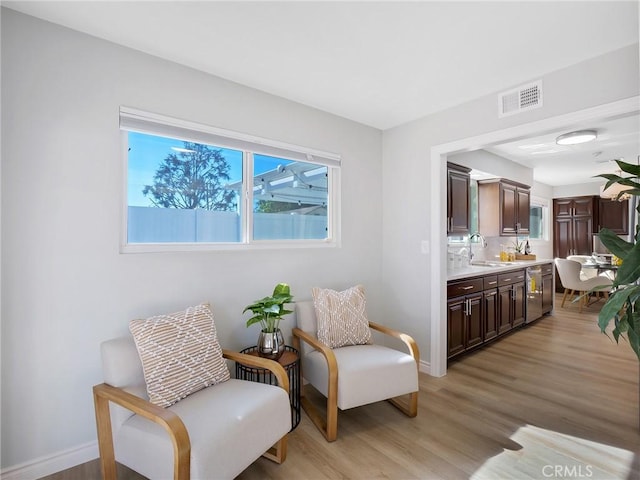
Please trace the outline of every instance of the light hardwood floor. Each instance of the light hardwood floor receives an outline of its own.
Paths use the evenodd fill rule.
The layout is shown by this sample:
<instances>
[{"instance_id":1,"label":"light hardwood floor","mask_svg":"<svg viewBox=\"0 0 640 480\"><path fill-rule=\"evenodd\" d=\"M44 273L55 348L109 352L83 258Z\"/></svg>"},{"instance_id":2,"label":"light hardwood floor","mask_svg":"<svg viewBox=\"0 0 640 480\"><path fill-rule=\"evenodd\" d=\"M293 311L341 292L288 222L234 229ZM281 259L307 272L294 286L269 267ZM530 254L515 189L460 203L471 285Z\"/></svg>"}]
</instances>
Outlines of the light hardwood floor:
<instances>
[{"instance_id":1,"label":"light hardwood floor","mask_svg":"<svg viewBox=\"0 0 640 480\"><path fill-rule=\"evenodd\" d=\"M260 458L239 476L241 480L274 479L520 479L571 478L638 480L640 475L639 364L628 344L617 345L599 332L595 319L602 301L578 314L577 303L562 309L558 300L555 313L451 364L446 377L438 378L421 375L418 417L407 418L385 401L339 413L338 440L328 444L303 413L301 424L289 436L288 458L282 466ZM51 476L46 480L98 479L98 467L95 461ZM136 480L143 478L123 467L119 479Z\"/></svg>"}]
</instances>

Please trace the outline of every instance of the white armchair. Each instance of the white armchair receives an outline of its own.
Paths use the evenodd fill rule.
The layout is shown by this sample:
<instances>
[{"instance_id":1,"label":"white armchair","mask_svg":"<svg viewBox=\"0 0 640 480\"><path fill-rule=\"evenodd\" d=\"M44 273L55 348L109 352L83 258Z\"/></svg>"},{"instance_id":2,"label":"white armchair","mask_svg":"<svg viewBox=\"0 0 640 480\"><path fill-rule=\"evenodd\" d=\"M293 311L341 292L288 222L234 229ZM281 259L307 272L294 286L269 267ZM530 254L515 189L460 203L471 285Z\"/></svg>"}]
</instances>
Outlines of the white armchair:
<instances>
[{"instance_id":1,"label":"white armchair","mask_svg":"<svg viewBox=\"0 0 640 480\"><path fill-rule=\"evenodd\" d=\"M141 361L132 336L105 341L101 347L105 383L93 387L103 479L116 479L116 460L150 479L232 479L262 455L280 464L286 459L287 434L292 426L288 392L288 379L284 370L277 362L249 355L223 350L223 358L271 370L278 380L280 387L233 379L200 390L166 408L150 403L148 399ZM112 409L110 403L116 404Z\"/></svg>"},{"instance_id":2,"label":"white armchair","mask_svg":"<svg viewBox=\"0 0 640 480\"><path fill-rule=\"evenodd\" d=\"M306 413L328 441L334 441L337 437L338 409L344 410L384 400L388 400L408 416L413 417L417 416L418 392L418 372L419 354L417 344L409 335L369 322L369 328L402 340L406 345L409 353L374 344L345 346L332 349L317 339L317 322L313 301L296 302L297 327L292 330L294 345L301 353L302 377L327 398L327 411L326 418L322 417L314 406L303 394L301 404Z\"/></svg>"}]
</instances>

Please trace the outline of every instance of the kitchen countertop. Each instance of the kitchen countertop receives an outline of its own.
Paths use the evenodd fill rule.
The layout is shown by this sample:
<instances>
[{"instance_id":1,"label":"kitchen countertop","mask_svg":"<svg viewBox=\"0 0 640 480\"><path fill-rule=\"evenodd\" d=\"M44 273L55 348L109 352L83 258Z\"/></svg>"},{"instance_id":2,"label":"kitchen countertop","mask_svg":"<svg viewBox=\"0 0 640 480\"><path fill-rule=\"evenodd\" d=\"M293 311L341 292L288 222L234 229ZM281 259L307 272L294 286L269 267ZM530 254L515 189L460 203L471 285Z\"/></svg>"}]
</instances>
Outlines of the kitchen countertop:
<instances>
[{"instance_id":1,"label":"kitchen countertop","mask_svg":"<svg viewBox=\"0 0 640 480\"><path fill-rule=\"evenodd\" d=\"M447 271L447 281L469 278L494 274L525 268L531 266L553 263L553 259L538 259L536 260L523 260L511 262L489 262L496 265L489 266L487 265L473 265L450 270Z\"/></svg>"}]
</instances>

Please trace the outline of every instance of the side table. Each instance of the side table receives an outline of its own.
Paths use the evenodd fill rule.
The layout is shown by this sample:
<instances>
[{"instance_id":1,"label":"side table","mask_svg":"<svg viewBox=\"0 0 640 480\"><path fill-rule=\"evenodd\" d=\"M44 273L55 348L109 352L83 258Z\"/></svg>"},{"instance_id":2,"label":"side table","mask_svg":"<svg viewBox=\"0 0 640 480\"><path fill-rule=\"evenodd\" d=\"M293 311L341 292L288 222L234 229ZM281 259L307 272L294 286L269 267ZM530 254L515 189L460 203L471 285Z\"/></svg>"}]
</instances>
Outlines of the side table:
<instances>
[{"instance_id":1,"label":"side table","mask_svg":"<svg viewBox=\"0 0 640 480\"><path fill-rule=\"evenodd\" d=\"M291 420L292 426L291 430L295 429L299 423L301 414L300 405L301 384L300 383L300 361L299 352L294 348L287 345L283 354L277 361L284 368L287 373L289 381L289 392L291 408ZM236 361L236 378L246 380L273 385L277 385L277 381L274 375L269 370L245 365ZM258 356L257 346L253 346L241 350L240 353Z\"/></svg>"}]
</instances>

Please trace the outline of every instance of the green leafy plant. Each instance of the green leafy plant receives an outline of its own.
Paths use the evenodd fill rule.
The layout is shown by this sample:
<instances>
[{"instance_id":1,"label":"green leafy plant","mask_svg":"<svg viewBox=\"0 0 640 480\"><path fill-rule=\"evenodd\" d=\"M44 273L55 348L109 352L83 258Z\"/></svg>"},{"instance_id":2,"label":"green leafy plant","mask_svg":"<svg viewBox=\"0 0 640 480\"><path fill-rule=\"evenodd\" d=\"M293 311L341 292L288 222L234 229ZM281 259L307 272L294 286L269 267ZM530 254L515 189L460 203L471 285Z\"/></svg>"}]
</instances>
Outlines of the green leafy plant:
<instances>
[{"instance_id":1,"label":"green leafy plant","mask_svg":"<svg viewBox=\"0 0 640 480\"><path fill-rule=\"evenodd\" d=\"M524 242L519 242L516 240L513 241L515 251L518 253L524 253Z\"/></svg>"},{"instance_id":2,"label":"green leafy plant","mask_svg":"<svg viewBox=\"0 0 640 480\"><path fill-rule=\"evenodd\" d=\"M278 283L275 287L272 295L261 299L245 307L243 313L250 310L254 315L246 321L246 326L248 327L259 322L264 333L273 333L278 330L280 321L283 316L293 312L284 308L284 305L292 302L293 298L291 294L289 285L284 283Z\"/></svg>"},{"instance_id":3,"label":"green leafy plant","mask_svg":"<svg viewBox=\"0 0 640 480\"><path fill-rule=\"evenodd\" d=\"M638 285L640 278L640 225L637 224L633 242L629 242L622 239L609 229L602 229L599 234L600 239L613 255L617 256L622 262L618 269L613 285L613 291L599 314L598 323L602 332L608 335L607 329L613 321L613 326L611 333L616 342L625 337L640 361L640 285ZM616 160L621 171L632 175L625 177L613 174L603 174L598 176L608 179L605 189L616 183L629 188L618 194L618 199L623 195L640 196L640 165L635 165ZM640 214L640 201L635 210Z\"/></svg>"}]
</instances>

